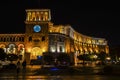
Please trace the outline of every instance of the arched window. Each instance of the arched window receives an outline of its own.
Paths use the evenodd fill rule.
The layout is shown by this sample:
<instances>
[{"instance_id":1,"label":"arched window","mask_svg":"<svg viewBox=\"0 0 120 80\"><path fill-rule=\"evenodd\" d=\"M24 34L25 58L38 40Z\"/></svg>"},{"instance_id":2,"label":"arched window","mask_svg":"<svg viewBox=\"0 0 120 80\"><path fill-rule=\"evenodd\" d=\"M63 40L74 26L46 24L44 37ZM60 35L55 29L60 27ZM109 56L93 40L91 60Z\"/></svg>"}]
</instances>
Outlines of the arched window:
<instances>
[{"instance_id":1,"label":"arched window","mask_svg":"<svg viewBox=\"0 0 120 80\"><path fill-rule=\"evenodd\" d=\"M45 36L43 36L42 39L42 41L45 41Z\"/></svg>"},{"instance_id":2,"label":"arched window","mask_svg":"<svg viewBox=\"0 0 120 80\"><path fill-rule=\"evenodd\" d=\"M29 40L29 42L32 41L32 37L30 35Z\"/></svg>"}]
</instances>

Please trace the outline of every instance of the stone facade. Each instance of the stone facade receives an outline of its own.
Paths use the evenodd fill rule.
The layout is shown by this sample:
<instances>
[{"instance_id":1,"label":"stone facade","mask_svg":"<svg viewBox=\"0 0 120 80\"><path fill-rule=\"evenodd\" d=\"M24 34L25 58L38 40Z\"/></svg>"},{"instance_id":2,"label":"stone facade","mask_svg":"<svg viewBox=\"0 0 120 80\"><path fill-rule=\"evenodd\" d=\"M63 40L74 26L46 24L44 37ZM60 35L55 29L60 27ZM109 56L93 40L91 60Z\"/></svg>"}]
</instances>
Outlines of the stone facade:
<instances>
[{"instance_id":1,"label":"stone facade","mask_svg":"<svg viewBox=\"0 0 120 80\"><path fill-rule=\"evenodd\" d=\"M73 26L67 25L54 25L51 21L51 17L50 10L48 9L27 9L26 12L26 19L25 23L26 25L26 29L24 34L0 34L0 48L3 48L6 53L8 54L13 53L18 55L22 55L22 60L26 59L28 62L32 59L37 59L37 56L42 56L44 52L57 53L55 54L62 53L66 53L70 54L71 53L75 54L75 58L77 55L86 54L87 54L95 52L97 53L104 52L108 54L109 52L109 47L107 44L107 40L103 38L98 38L87 36L75 31L72 27Z\"/></svg>"}]
</instances>

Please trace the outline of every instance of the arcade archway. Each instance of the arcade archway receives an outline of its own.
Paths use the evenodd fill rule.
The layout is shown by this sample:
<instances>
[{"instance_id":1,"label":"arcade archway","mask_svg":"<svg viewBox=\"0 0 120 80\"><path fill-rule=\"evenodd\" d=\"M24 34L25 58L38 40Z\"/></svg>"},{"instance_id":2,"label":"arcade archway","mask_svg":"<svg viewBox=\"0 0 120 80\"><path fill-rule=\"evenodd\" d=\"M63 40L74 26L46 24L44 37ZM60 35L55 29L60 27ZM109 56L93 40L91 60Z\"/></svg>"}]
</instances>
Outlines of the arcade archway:
<instances>
[{"instance_id":1,"label":"arcade archway","mask_svg":"<svg viewBox=\"0 0 120 80\"><path fill-rule=\"evenodd\" d=\"M30 56L30 59L37 59L39 57L37 56L42 56L42 49L38 47L33 47L35 48L32 48Z\"/></svg>"}]
</instances>

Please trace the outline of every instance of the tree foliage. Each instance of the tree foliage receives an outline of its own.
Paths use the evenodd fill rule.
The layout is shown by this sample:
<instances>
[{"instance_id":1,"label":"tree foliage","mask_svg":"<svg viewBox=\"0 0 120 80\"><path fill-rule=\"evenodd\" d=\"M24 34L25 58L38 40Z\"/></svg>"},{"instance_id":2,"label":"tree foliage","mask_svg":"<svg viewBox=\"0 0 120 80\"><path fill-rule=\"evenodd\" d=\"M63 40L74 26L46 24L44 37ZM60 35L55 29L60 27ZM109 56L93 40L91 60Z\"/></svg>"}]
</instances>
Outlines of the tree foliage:
<instances>
[{"instance_id":1,"label":"tree foliage","mask_svg":"<svg viewBox=\"0 0 120 80\"><path fill-rule=\"evenodd\" d=\"M0 60L3 60L4 61L6 57L7 54L4 52L4 49L0 48Z\"/></svg>"},{"instance_id":2,"label":"tree foliage","mask_svg":"<svg viewBox=\"0 0 120 80\"><path fill-rule=\"evenodd\" d=\"M59 56L57 58L57 60L61 62L65 61L66 62L70 62L70 56L68 54L63 53L59 54Z\"/></svg>"},{"instance_id":3,"label":"tree foliage","mask_svg":"<svg viewBox=\"0 0 120 80\"><path fill-rule=\"evenodd\" d=\"M52 55L44 55L43 58L45 63L51 64L53 61L54 60Z\"/></svg>"},{"instance_id":4,"label":"tree foliage","mask_svg":"<svg viewBox=\"0 0 120 80\"><path fill-rule=\"evenodd\" d=\"M77 56L78 59L81 60L87 61L91 60L90 55L91 54L85 54Z\"/></svg>"},{"instance_id":5,"label":"tree foliage","mask_svg":"<svg viewBox=\"0 0 120 80\"><path fill-rule=\"evenodd\" d=\"M106 57L107 56L105 52L100 52L98 55L99 60L104 61L105 61Z\"/></svg>"}]
</instances>

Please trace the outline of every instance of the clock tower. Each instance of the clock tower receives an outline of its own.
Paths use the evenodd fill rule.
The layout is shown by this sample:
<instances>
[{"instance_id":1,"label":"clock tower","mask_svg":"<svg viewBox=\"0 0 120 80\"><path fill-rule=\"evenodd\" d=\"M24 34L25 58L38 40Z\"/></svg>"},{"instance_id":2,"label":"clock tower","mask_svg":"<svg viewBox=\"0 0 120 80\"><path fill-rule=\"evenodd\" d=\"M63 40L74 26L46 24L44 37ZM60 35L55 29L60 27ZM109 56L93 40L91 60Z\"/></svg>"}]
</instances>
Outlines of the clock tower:
<instances>
[{"instance_id":1,"label":"clock tower","mask_svg":"<svg viewBox=\"0 0 120 80\"><path fill-rule=\"evenodd\" d=\"M50 10L48 9L27 9L26 12L26 22L25 20L26 28L26 33L25 31L26 37L25 41L26 45L26 48L27 46L26 52L30 53L30 59L35 59L39 56L43 56L42 55L43 52L47 52L48 50L48 42L49 38L48 40L49 25L51 19Z\"/></svg>"}]
</instances>

